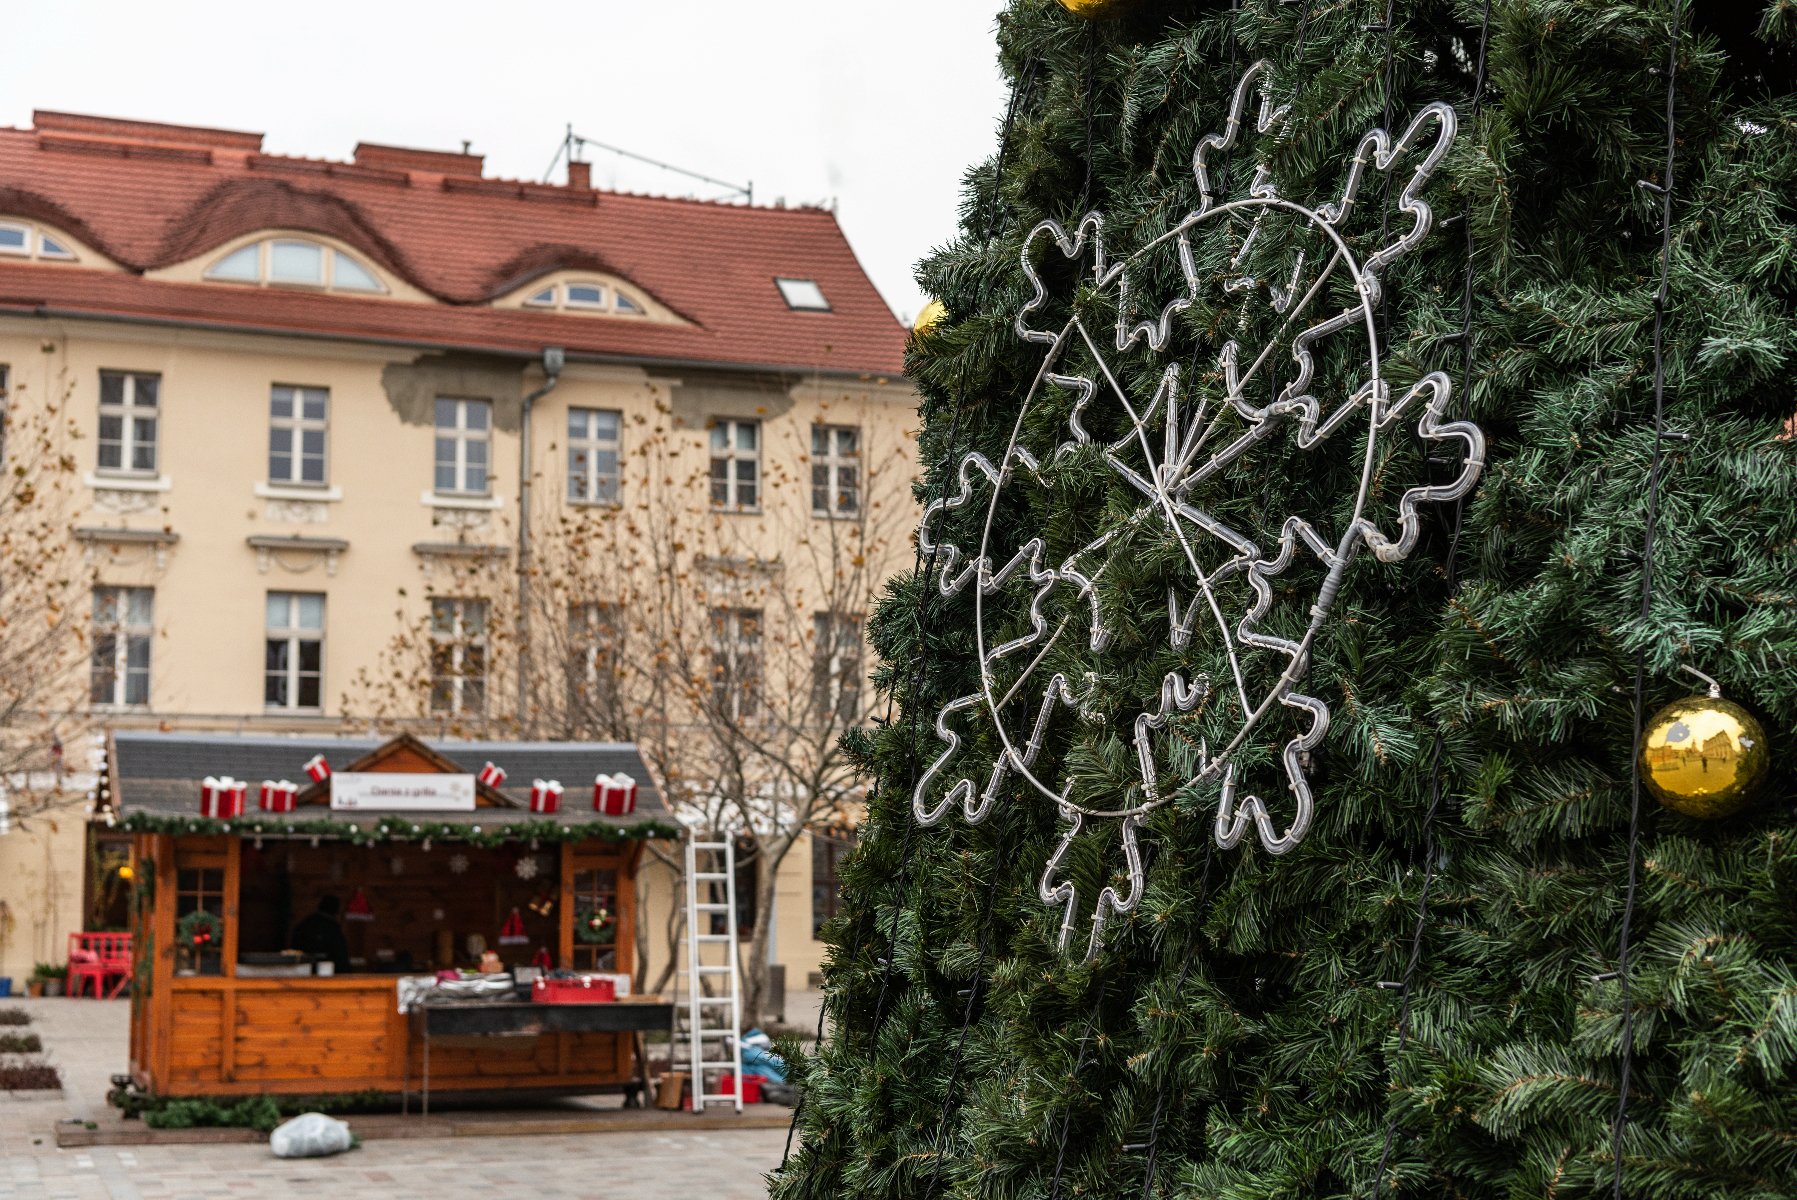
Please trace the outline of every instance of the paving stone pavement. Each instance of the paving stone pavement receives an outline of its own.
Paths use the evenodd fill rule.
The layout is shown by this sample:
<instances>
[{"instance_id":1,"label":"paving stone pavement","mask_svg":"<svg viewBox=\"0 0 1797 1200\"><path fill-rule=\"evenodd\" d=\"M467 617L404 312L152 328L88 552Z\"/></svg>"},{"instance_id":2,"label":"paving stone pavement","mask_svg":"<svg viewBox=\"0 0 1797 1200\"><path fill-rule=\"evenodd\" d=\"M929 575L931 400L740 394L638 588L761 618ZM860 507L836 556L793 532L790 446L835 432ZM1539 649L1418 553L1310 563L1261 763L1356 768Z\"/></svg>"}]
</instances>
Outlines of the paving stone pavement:
<instances>
[{"instance_id":1,"label":"paving stone pavement","mask_svg":"<svg viewBox=\"0 0 1797 1200\"><path fill-rule=\"evenodd\" d=\"M527 1200L760 1200L766 1195L763 1173L778 1164L786 1137L783 1129L679 1133L622 1133L374 1140L344 1155L322 1160L278 1160L259 1144L94 1147L58 1150L52 1128L62 1118L102 1119L107 1078L124 1063L127 1002L6 999L0 1005L27 1007L53 1061L65 1074L65 1092L60 1099L9 1098L0 1092L0 1200L208 1200L249 1196L257 1200L340 1197L356 1200L487 1200L510 1195Z\"/></svg>"}]
</instances>

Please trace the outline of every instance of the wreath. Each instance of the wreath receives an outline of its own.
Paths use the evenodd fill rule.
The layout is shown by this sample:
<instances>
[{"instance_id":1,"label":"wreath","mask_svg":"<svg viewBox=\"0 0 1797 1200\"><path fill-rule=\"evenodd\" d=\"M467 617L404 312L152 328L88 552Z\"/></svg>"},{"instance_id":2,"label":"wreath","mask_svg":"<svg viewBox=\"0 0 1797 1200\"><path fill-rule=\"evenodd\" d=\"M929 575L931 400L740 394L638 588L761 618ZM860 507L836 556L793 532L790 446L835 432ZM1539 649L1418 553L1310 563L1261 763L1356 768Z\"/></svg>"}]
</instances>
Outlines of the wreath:
<instances>
[{"instance_id":1,"label":"wreath","mask_svg":"<svg viewBox=\"0 0 1797 1200\"><path fill-rule=\"evenodd\" d=\"M616 920L608 909L601 906L586 911L580 914L575 923L574 932L583 943L592 944L606 943L613 940L611 932Z\"/></svg>"},{"instance_id":2,"label":"wreath","mask_svg":"<svg viewBox=\"0 0 1797 1200\"><path fill-rule=\"evenodd\" d=\"M180 919L176 927L177 944L199 952L222 948L224 929L222 918L204 909L196 909Z\"/></svg>"}]
</instances>

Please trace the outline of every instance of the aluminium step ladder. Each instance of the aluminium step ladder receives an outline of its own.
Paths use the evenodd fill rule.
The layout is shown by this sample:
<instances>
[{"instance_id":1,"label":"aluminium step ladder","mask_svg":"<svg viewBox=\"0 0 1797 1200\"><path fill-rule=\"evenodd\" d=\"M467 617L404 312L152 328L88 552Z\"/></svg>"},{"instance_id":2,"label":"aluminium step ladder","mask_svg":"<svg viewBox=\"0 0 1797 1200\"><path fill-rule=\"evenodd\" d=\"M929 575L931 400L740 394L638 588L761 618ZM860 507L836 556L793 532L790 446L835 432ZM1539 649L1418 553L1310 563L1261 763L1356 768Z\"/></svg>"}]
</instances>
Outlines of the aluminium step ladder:
<instances>
[{"instance_id":1,"label":"aluminium step ladder","mask_svg":"<svg viewBox=\"0 0 1797 1200\"><path fill-rule=\"evenodd\" d=\"M710 1102L727 1101L740 1113L743 1109L741 1046L742 997L738 953L734 842L726 835L715 841L702 840L696 831L685 842L685 906L681 929L682 952L676 964L673 1051L686 1044L693 1113L702 1114ZM727 1070L734 1080L733 1092L723 1092L718 1076ZM724 932L713 933L713 918L721 915Z\"/></svg>"}]
</instances>

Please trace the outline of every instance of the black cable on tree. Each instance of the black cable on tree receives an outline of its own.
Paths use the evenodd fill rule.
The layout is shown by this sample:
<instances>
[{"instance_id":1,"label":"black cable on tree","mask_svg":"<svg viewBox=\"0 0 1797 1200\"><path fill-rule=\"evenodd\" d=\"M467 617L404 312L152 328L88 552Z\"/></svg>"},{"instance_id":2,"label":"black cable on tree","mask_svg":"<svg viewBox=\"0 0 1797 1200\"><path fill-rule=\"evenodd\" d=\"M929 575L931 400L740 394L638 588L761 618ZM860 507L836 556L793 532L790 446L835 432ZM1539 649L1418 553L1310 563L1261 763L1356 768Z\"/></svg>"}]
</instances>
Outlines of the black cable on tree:
<instances>
[{"instance_id":1,"label":"black cable on tree","mask_svg":"<svg viewBox=\"0 0 1797 1200\"><path fill-rule=\"evenodd\" d=\"M1437 854L1434 829L1443 796L1443 737L1438 721L1433 733L1430 769L1430 801L1423 820L1423 851L1424 873L1419 893L1410 951L1400 983L1400 1002L1393 1067L1400 1063L1409 1039L1413 980L1420 962ZM1464 399L1470 396L1473 360L1474 239L1470 201L1460 217L1464 227L1465 250L1462 297L1462 326L1452 337L1460 342L1462 358L1458 395ZM1482 109L1489 46L1490 0L1485 0L1482 12L1478 51L1468 115L1475 120ZM1444 573L1448 594L1453 596L1457 586L1457 550L1462 531L1464 497L1456 500ZM1398 1124L1396 1112L1389 1116L1371 1193L1375 1200L1381 1195ZM1389 124L1390 102L1388 90L1387 111ZM1388 56L1390 34L1387 30Z\"/></svg>"},{"instance_id":2,"label":"black cable on tree","mask_svg":"<svg viewBox=\"0 0 1797 1200\"><path fill-rule=\"evenodd\" d=\"M1676 142L1676 84L1680 35L1681 0L1673 0L1666 70L1666 145L1663 176L1658 184L1643 180L1641 185L1659 194L1661 201L1662 241L1659 278L1653 301L1653 434L1641 555L1642 569L1640 616L1645 623L1650 616L1653 581L1653 556L1665 443L1663 330L1672 252L1672 206ZM1617 967L1622 1014L1617 1106L1612 1128L1613 1196L1618 1200L1623 1196L1623 1140L1627 1122L1632 1061L1633 1015L1629 957L1631 929L1637 894L1642 779L1639 767L1643 737L1646 675L1645 650L1636 651L1633 684L1634 735L1631 750L1631 790L1626 891L1620 931Z\"/></svg>"}]
</instances>

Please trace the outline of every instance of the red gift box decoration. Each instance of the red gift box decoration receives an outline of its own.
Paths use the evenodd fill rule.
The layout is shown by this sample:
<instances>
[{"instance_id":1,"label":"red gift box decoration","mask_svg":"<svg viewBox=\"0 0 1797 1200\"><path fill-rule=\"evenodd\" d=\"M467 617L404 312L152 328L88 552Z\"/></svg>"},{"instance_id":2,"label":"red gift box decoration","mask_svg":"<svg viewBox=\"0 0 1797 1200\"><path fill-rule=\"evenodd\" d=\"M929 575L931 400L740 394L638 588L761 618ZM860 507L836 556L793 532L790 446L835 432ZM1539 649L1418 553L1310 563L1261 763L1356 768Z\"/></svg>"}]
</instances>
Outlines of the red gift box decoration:
<instances>
[{"instance_id":1,"label":"red gift box decoration","mask_svg":"<svg viewBox=\"0 0 1797 1200\"><path fill-rule=\"evenodd\" d=\"M324 781L331 776L331 767L323 754L317 754L305 763L303 768L308 777L315 783Z\"/></svg>"},{"instance_id":2,"label":"red gift box decoration","mask_svg":"<svg viewBox=\"0 0 1797 1200\"><path fill-rule=\"evenodd\" d=\"M297 787L294 783L284 780L278 781L264 780L259 787L259 808L266 812L285 813L294 811L296 803Z\"/></svg>"},{"instance_id":3,"label":"red gift box decoration","mask_svg":"<svg viewBox=\"0 0 1797 1200\"><path fill-rule=\"evenodd\" d=\"M478 773L478 778L481 783L489 787L496 788L502 786L507 775L506 771L496 765L492 761L487 761Z\"/></svg>"},{"instance_id":4,"label":"red gift box decoration","mask_svg":"<svg viewBox=\"0 0 1797 1200\"><path fill-rule=\"evenodd\" d=\"M247 784L229 777L208 777L202 781L200 805L201 816L217 819L229 819L241 816L245 810L247 795Z\"/></svg>"},{"instance_id":5,"label":"red gift box decoration","mask_svg":"<svg viewBox=\"0 0 1797 1200\"><path fill-rule=\"evenodd\" d=\"M527 944L530 940L526 933L519 909L514 906L502 927L498 939L500 945L516 945Z\"/></svg>"},{"instance_id":6,"label":"red gift box decoration","mask_svg":"<svg viewBox=\"0 0 1797 1200\"><path fill-rule=\"evenodd\" d=\"M594 788L594 810L606 815L621 816L633 813L636 807L637 789L636 781L626 773L620 772L615 775L602 774L596 777Z\"/></svg>"},{"instance_id":7,"label":"red gift box decoration","mask_svg":"<svg viewBox=\"0 0 1797 1200\"><path fill-rule=\"evenodd\" d=\"M530 793L529 808L532 813L554 814L558 812L564 788L557 780L533 780Z\"/></svg>"}]
</instances>

